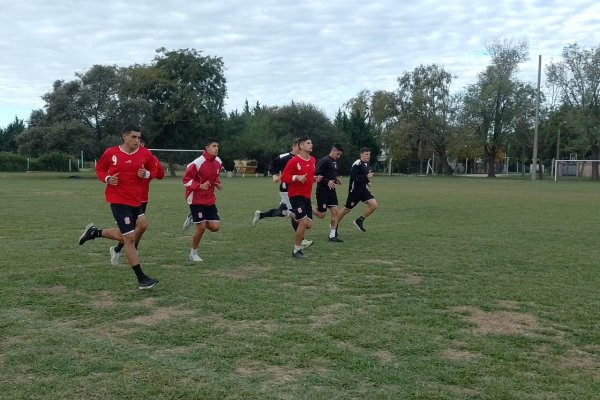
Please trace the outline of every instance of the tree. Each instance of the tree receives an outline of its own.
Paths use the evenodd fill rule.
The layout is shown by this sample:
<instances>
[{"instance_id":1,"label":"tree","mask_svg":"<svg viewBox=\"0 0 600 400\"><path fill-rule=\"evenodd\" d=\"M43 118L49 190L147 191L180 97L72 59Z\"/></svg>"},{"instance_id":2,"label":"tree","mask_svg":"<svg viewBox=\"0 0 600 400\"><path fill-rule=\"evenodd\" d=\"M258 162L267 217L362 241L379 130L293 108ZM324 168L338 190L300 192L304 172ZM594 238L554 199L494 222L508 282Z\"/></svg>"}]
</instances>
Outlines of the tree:
<instances>
[{"instance_id":1,"label":"tree","mask_svg":"<svg viewBox=\"0 0 600 400\"><path fill-rule=\"evenodd\" d=\"M15 120L11 123L4 129L0 129L0 152L16 152L18 148L16 138L19 134L25 130L24 121L15 116Z\"/></svg>"},{"instance_id":2,"label":"tree","mask_svg":"<svg viewBox=\"0 0 600 400\"><path fill-rule=\"evenodd\" d=\"M488 177L495 177L495 165L498 152L502 149L506 137L514 131L514 126L516 95L519 85L516 76L519 64L527 60L528 56L528 46L526 40L515 43L509 40L500 41L496 40L486 48L491 57L491 62L483 73L479 74L477 83L469 86L464 97L462 119L474 132L483 145L487 159Z\"/></svg>"},{"instance_id":3,"label":"tree","mask_svg":"<svg viewBox=\"0 0 600 400\"><path fill-rule=\"evenodd\" d=\"M447 161L448 140L451 134L451 122L456 111L454 102L450 92L450 86L453 76L438 65L433 64L426 66L420 65L411 72L407 72L398 78L398 88L397 95L404 126L412 130L417 137L420 149L423 145L430 146L442 162L444 173L449 174L453 173ZM411 133L404 128L398 131L411 135Z\"/></svg>"},{"instance_id":4,"label":"tree","mask_svg":"<svg viewBox=\"0 0 600 400\"><path fill-rule=\"evenodd\" d=\"M575 43L564 47L562 54L562 61L550 64L547 68L547 80L558 87L563 104L561 109L566 123L574 129L585 144L590 157L595 160L600 159L600 47L587 50L581 48ZM597 166L597 162L592 169L592 180L600 180Z\"/></svg>"}]
</instances>

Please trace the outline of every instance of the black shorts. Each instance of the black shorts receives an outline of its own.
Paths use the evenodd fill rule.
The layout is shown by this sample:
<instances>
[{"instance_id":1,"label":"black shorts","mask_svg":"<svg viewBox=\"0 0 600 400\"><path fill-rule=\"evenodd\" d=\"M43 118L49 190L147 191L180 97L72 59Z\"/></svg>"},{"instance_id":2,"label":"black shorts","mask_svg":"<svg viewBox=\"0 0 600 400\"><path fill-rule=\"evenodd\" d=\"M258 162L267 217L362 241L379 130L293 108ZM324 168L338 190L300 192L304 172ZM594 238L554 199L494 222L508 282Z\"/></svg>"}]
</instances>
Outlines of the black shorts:
<instances>
[{"instance_id":1,"label":"black shorts","mask_svg":"<svg viewBox=\"0 0 600 400\"><path fill-rule=\"evenodd\" d=\"M290 202L292 207L292 211L294 214L296 220L300 220L306 217L312 220L312 209L311 200L302 196L294 196L290 198Z\"/></svg>"},{"instance_id":2,"label":"black shorts","mask_svg":"<svg viewBox=\"0 0 600 400\"><path fill-rule=\"evenodd\" d=\"M337 194L335 190L326 190L328 191L318 192L316 194L317 207L318 211L323 212L327 211L328 208L334 207L338 207L339 205Z\"/></svg>"},{"instance_id":3,"label":"black shorts","mask_svg":"<svg viewBox=\"0 0 600 400\"><path fill-rule=\"evenodd\" d=\"M193 223L210 222L220 222L218 210L215 204L207 206L208 205L189 205L192 216Z\"/></svg>"},{"instance_id":4,"label":"black shorts","mask_svg":"<svg viewBox=\"0 0 600 400\"><path fill-rule=\"evenodd\" d=\"M367 190L368 191L360 192L349 192L346 202L345 206L347 209L351 209L355 207L359 202L366 202L374 198L374 196Z\"/></svg>"},{"instance_id":5,"label":"black shorts","mask_svg":"<svg viewBox=\"0 0 600 400\"><path fill-rule=\"evenodd\" d=\"M141 204L141 208L144 214L146 213L147 206L148 202L142 202Z\"/></svg>"},{"instance_id":6,"label":"black shorts","mask_svg":"<svg viewBox=\"0 0 600 400\"><path fill-rule=\"evenodd\" d=\"M136 222L139 217L144 215L144 211L143 211L141 206L134 207L132 206L120 204L110 204L111 210L114 218L117 224L122 235L126 235L134 232L136 226Z\"/></svg>"}]
</instances>

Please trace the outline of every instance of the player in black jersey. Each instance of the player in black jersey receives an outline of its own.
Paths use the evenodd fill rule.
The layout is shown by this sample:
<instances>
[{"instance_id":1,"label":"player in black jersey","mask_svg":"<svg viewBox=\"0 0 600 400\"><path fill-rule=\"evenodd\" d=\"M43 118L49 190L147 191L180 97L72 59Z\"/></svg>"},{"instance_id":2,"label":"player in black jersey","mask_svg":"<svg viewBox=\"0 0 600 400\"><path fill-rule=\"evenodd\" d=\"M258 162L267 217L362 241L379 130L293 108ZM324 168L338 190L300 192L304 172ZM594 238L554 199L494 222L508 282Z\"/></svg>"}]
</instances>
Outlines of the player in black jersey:
<instances>
[{"instance_id":1,"label":"player in black jersey","mask_svg":"<svg viewBox=\"0 0 600 400\"><path fill-rule=\"evenodd\" d=\"M336 220L339 212L337 195L336 190L336 186L342 184L338 177L338 161L343 153L343 149L341 145L337 143L333 144L329 154L321 159L317 162L315 176L322 176L321 180L317 183L316 190L317 210L325 214L330 209L331 215L329 237L329 241L336 242L343 242L336 236Z\"/></svg>"},{"instance_id":2,"label":"player in black jersey","mask_svg":"<svg viewBox=\"0 0 600 400\"><path fill-rule=\"evenodd\" d=\"M336 223L336 235L337 229L342 219L360 202L364 202L368 207L364 210L361 216L354 220L353 223L361 232L366 232L364 225L364 220L372 214L377 208L377 202L375 198L369 190L370 184L370 179L373 175L370 169L370 157L371 153L369 148L364 147L360 149L360 158L353 163L351 170L349 185L348 195L345 206L339 211Z\"/></svg>"}]
</instances>

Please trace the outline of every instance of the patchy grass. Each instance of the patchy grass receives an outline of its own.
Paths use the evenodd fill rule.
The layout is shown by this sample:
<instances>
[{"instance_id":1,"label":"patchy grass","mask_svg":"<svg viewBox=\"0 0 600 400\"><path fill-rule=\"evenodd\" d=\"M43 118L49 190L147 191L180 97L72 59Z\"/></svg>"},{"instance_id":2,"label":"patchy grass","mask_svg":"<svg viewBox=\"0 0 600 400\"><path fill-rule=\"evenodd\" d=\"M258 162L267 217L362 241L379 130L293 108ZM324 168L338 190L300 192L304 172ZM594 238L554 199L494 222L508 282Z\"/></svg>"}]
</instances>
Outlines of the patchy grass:
<instances>
[{"instance_id":1,"label":"patchy grass","mask_svg":"<svg viewBox=\"0 0 600 400\"><path fill-rule=\"evenodd\" d=\"M381 207L365 222L368 232L364 235L350 224L357 211L348 216L339 232L345 243L327 242L328 220L317 220L307 237L316 243L304 252L311 258L305 261L291 260L292 231L286 218L261 220L254 229L250 224L254 210L275 207L279 198L269 178L224 178L224 190L217 195L223 230L205 235L200 251L205 262L196 264L185 261L191 234L180 230L186 212L180 178L153 182L148 216L150 227L139 249L144 271L162 281L154 291L137 291L133 274L127 266L111 267L108 252L111 242L101 239L78 246L76 242L83 226L92 221L103 227L115 224L103 199L103 185L94 179L69 179L61 174L0 174L0 196L3 208L0 224L0 399L72 399L276 399L355 398L384 399L593 399L600 391L600 309L597 236L599 187L596 183L462 178L375 177L374 192Z\"/></svg>"}]
</instances>

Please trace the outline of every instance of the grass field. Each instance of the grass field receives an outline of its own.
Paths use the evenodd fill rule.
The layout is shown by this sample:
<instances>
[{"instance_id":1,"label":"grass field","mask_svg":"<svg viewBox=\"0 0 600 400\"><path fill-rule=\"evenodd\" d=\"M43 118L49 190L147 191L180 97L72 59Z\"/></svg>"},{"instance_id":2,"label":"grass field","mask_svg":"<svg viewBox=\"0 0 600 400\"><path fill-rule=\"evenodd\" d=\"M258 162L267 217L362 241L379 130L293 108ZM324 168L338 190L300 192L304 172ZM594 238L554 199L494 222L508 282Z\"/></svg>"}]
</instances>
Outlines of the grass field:
<instances>
[{"instance_id":1,"label":"grass field","mask_svg":"<svg viewBox=\"0 0 600 400\"><path fill-rule=\"evenodd\" d=\"M261 220L255 229L250 226L253 210L277 206L277 190L267 177L223 178L224 190L217 194L222 221L221 232L206 234L200 250L204 263L185 262L191 235L180 230L187 211L180 178L153 182L148 215L150 226L139 248L144 271L162 282L152 291L138 291L133 274L123 259L121 267L110 266L108 250L112 243L102 238L79 246L76 241L88 221L108 228L114 224L103 196L103 185L89 175L77 180L60 174L0 174L0 399L591 399L600 397L600 273L599 269L600 185L596 183L464 178L375 177L373 191L381 207L365 223L366 235L352 227L350 214L339 231L344 243L327 242L327 221L318 219L307 237L317 242L305 252L311 259L299 262L290 258L293 241L289 221L282 218Z\"/></svg>"}]
</instances>

